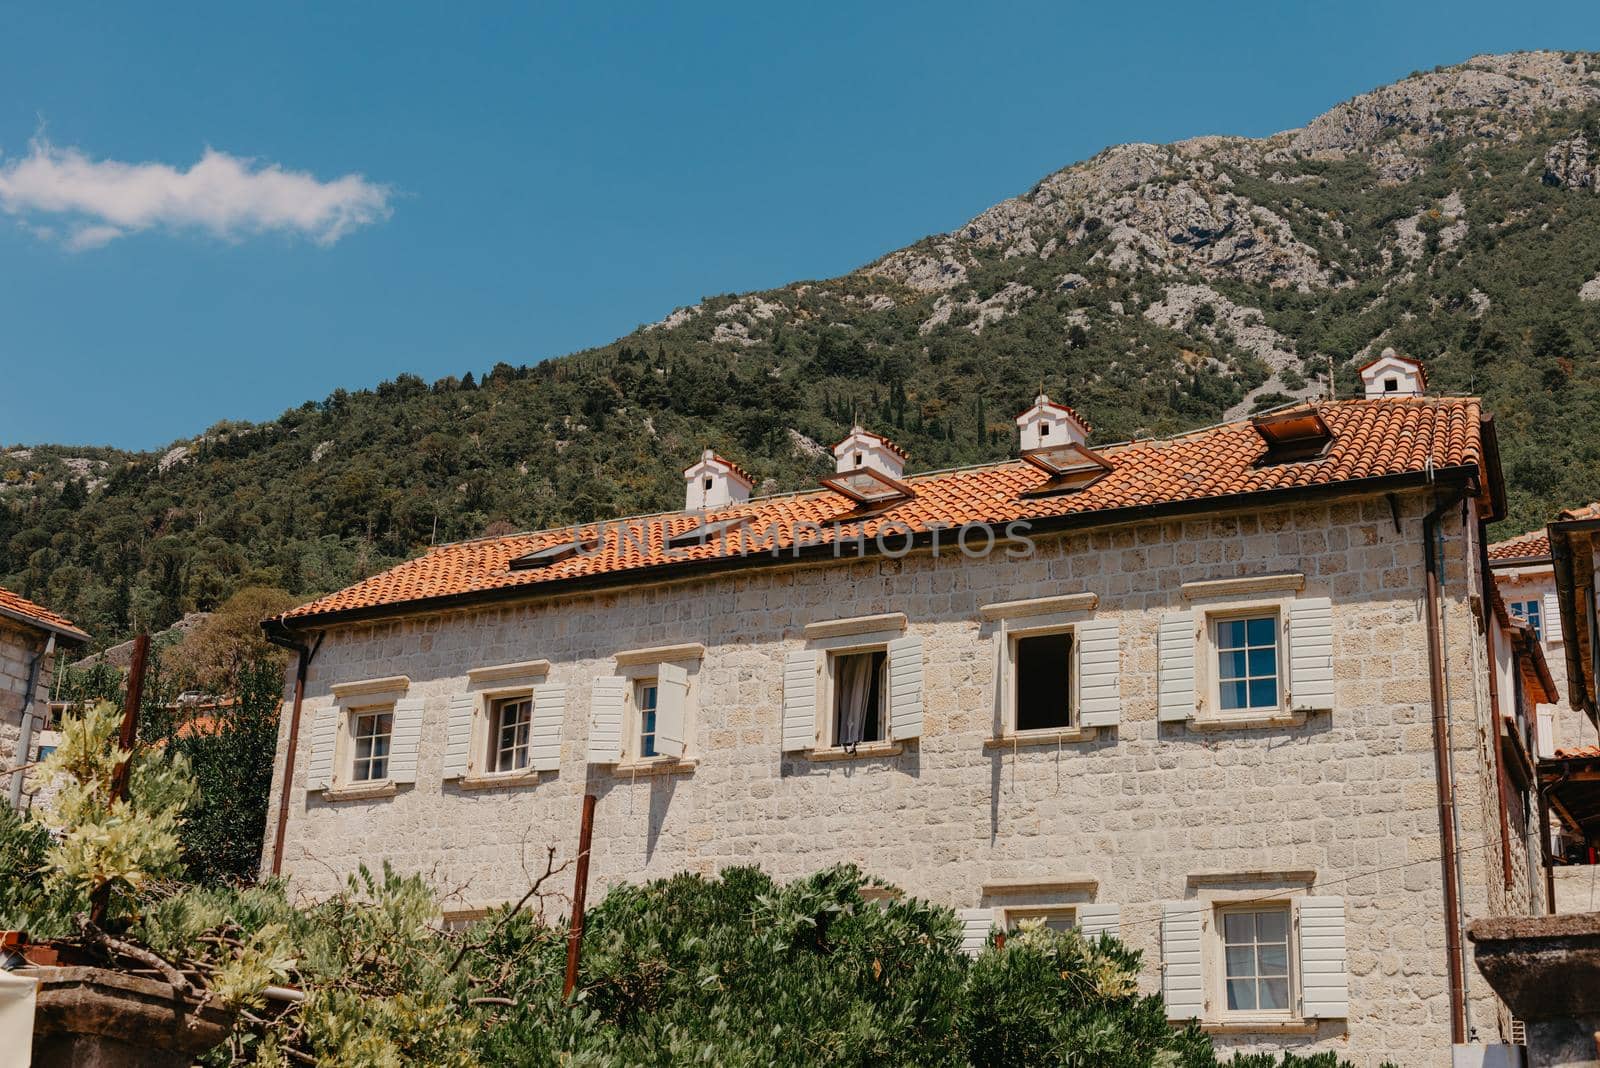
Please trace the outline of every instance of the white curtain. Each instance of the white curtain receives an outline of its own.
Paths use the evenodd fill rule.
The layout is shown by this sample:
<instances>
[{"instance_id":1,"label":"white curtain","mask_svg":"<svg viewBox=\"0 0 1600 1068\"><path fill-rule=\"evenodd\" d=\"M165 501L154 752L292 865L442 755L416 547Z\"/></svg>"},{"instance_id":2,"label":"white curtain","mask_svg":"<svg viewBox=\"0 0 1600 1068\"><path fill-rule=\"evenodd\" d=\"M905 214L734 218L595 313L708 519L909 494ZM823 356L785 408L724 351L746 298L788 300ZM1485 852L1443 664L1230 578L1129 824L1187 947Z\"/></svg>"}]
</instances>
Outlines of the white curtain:
<instances>
[{"instance_id":1,"label":"white curtain","mask_svg":"<svg viewBox=\"0 0 1600 1068\"><path fill-rule=\"evenodd\" d=\"M854 655L840 658L837 683L839 696L838 735L836 745L847 746L858 744L863 738L871 688L874 657L870 655Z\"/></svg>"}]
</instances>

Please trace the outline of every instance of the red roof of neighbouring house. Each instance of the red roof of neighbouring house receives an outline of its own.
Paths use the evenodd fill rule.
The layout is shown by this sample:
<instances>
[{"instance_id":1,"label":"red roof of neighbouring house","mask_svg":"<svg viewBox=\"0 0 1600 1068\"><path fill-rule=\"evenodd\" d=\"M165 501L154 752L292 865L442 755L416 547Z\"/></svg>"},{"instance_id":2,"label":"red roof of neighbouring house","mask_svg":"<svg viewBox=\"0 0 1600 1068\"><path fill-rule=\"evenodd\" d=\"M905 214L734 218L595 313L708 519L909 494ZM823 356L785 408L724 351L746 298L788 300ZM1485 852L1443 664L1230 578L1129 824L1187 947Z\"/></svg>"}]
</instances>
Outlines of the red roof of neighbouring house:
<instances>
[{"instance_id":1,"label":"red roof of neighbouring house","mask_svg":"<svg viewBox=\"0 0 1600 1068\"><path fill-rule=\"evenodd\" d=\"M435 547L423 555L279 616L291 626L347 614L376 615L410 606L472 596L534 594L554 586L656 580L722 560L729 565L806 545L873 540L883 531L887 541L975 522L998 527L1019 519L1056 527L1149 518L1215 502L1219 508L1247 503L1239 498L1320 488L1331 490L1372 479L1433 476L1443 469L1476 468L1480 494L1498 493L1498 470L1486 418L1477 399L1408 397L1328 402L1317 407L1334 436L1322 457L1302 462L1262 463L1268 448L1247 419L1170 439L1136 441L1099 450L1113 467L1104 477L1078 492L1033 496L1046 482L1040 471L1021 460L905 477L913 495L867 513L845 495L827 489L763 498L719 509L705 520L748 518L724 538L673 550L667 542L701 520L680 512L607 523L482 539ZM571 554L540 568L513 569L510 562L551 546L594 540L595 550Z\"/></svg>"},{"instance_id":2,"label":"red roof of neighbouring house","mask_svg":"<svg viewBox=\"0 0 1600 1068\"><path fill-rule=\"evenodd\" d=\"M1573 748L1558 748L1555 752L1556 759L1579 759L1600 758L1600 746L1587 745Z\"/></svg>"},{"instance_id":3,"label":"red roof of neighbouring house","mask_svg":"<svg viewBox=\"0 0 1600 1068\"><path fill-rule=\"evenodd\" d=\"M74 643L88 642L90 636L66 618L7 589L0 587L0 615L55 634Z\"/></svg>"},{"instance_id":4,"label":"red roof of neighbouring house","mask_svg":"<svg viewBox=\"0 0 1600 1068\"><path fill-rule=\"evenodd\" d=\"M1551 554L1548 533L1543 529L1526 533L1510 539L1489 545L1487 552L1491 562L1549 559Z\"/></svg>"}]
</instances>

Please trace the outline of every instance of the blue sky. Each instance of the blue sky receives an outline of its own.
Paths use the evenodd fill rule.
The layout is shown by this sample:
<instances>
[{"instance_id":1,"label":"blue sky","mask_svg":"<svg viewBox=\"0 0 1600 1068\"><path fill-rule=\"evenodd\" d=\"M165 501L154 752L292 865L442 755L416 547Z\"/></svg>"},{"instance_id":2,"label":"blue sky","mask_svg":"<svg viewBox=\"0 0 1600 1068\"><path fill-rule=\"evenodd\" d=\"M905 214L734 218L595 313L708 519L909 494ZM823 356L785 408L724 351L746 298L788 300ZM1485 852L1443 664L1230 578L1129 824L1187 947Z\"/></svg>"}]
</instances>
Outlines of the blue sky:
<instances>
[{"instance_id":1,"label":"blue sky","mask_svg":"<svg viewBox=\"0 0 1600 1068\"><path fill-rule=\"evenodd\" d=\"M1492 50L1600 48L1600 3L1250 3L502 6L380 4L0 5L0 207L0 340L0 442L55 442L155 448L224 419L264 419L337 387L362 388L408 370L429 379L540 359L608 341L702 296L838 274L968 217L1111 143L1222 133L1260 135L1298 125L1340 100L1413 71Z\"/></svg>"}]
</instances>

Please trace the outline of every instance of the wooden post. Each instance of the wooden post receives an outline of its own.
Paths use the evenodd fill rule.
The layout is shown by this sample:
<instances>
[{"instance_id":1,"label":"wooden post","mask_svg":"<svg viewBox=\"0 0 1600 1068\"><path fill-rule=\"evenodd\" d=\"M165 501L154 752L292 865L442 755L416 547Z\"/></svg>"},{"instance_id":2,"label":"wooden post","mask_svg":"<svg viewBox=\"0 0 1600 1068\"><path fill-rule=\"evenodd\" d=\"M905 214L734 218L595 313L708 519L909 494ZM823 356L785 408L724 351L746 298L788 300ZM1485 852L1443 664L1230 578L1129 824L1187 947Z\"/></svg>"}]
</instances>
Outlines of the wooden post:
<instances>
[{"instance_id":1,"label":"wooden post","mask_svg":"<svg viewBox=\"0 0 1600 1068\"><path fill-rule=\"evenodd\" d=\"M567 961L563 991L563 998L570 998L576 984L584 926L585 904L596 797L592 794L586 794L583 802L571 921L569 932Z\"/></svg>"},{"instance_id":2,"label":"wooden post","mask_svg":"<svg viewBox=\"0 0 1600 1068\"><path fill-rule=\"evenodd\" d=\"M141 632L135 639L127 685L118 745L124 757L114 770L111 788L111 802L127 798L133 752L135 742L149 647L149 635ZM109 902L110 885L103 885L96 890L91 900L91 921L97 927L103 926Z\"/></svg>"}]
</instances>

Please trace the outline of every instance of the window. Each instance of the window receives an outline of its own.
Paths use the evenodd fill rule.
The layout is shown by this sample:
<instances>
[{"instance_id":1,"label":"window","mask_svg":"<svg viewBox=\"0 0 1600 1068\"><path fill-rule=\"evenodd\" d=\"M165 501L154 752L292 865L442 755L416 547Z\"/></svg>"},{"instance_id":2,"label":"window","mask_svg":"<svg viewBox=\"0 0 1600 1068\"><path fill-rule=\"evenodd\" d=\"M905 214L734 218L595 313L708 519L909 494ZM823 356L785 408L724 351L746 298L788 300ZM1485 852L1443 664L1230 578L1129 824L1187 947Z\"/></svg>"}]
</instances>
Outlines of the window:
<instances>
[{"instance_id":1,"label":"window","mask_svg":"<svg viewBox=\"0 0 1600 1068\"><path fill-rule=\"evenodd\" d=\"M1511 614L1523 620L1531 626L1536 639L1542 640L1543 632L1541 613L1542 606L1539 598L1526 601L1514 602L1510 603L1509 608Z\"/></svg>"},{"instance_id":2,"label":"window","mask_svg":"<svg viewBox=\"0 0 1600 1068\"><path fill-rule=\"evenodd\" d=\"M1220 917L1224 954L1225 1005L1228 1012L1257 1014L1291 1012L1289 943L1290 909L1283 905L1222 910Z\"/></svg>"},{"instance_id":3,"label":"window","mask_svg":"<svg viewBox=\"0 0 1600 1068\"><path fill-rule=\"evenodd\" d=\"M703 487L706 491L710 491L713 487L713 477L708 476L703 479Z\"/></svg>"},{"instance_id":4,"label":"window","mask_svg":"<svg viewBox=\"0 0 1600 1068\"><path fill-rule=\"evenodd\" d=\"M1398 378L1392 376L1384 379L1384 388L1385 392L1398 392L1399 388L1399 382Z\"/></svg>"},{"instance_id":5,"label":"window","mask_svg":"<svg viewBox=\"0 0 1600 1068\"><path fill-rule=\"evenodd\" d=\"M637 681L635 688L635 703L639 716L639 757L644 758L657 756L656 742L658 683L653 679Z\"/></svg>"},{"instance_id":6,"label":"window","mask_svg":"<svg viewBox=\"0 0 1600 1068\"><path fill-rule=\"evenodd\" d=\"M1218 708L1222 713L1276 711L1280 705L1278 638L1278 615L1272 614L1243 617L1226 617L1215 621Z\"/></svg>"},{"instance_id":7,"label":"window","mask_svg":"<svg viewBox=\"0 0 1600 1068\"><path fill-rule=\"evenodd\" d=\"M355 712L352 719L353 759L351 778L353 782L369 782L385 780L388 775L393 722L392 711Z\"/></svg>"},{"instance_id":8,"label":"window","mask_svg":"<svg viewBox=\"0 0 1600 1068\"><path fill-rule=\"evenodd\" d=\"M1017 931L1024 922L1039 922L1046 928L1063 934L1077 927L1075 911L1072 907L1034 907L1032 908L1008 908L1004 910L1005 927L1008 932Z\"/></svg>"},{"instance_id":9,"label":"window","mask_svg":"<svg viewBox=\"0 0 1600 1068\"><path fill-rule=\"evenodd\" d=\"M1071 722L1071 669L1073 636L1070 631L1017 637L1013 641L1015 730L1022 731L1068 728Z\"/></svg>"},{"instance_id":10,"label":"window","mask_svg":"<svg viewBox=\"0 0 1600 1068\"><path fill-rule=\"evenodd\" d=\"M530 736L532 717L532 698L526 696L496 700L492 704L490 768L496 772L508 772L526 769L529 764Z\"/></svg>"},{"instance_id":11,"label":"window","mask_svg":"<svg viewBox=\"0 0 1600 1068\"><path fill-rule=\"evenodd\" d=\"M860 743L883 741L886 736L884 701L887 654L885 649L831 654L829 659L833 688L833 740L836 747L851 748Z\"/></svg>"},{"instance_id":12,"label":"window","mask_svg":"<svg viewBox=\"0 0 1600 1068\"><path fill-rule=\"evenodd\" d=\"M1040 438L1042 439L1049 436L1051 428L1050 424L1046 423L1042 423L1039 427L1038 432Z\"/></svg>"}]
</instances>

